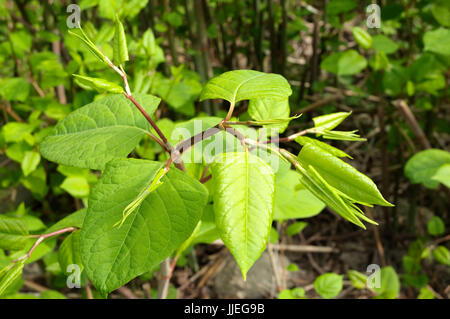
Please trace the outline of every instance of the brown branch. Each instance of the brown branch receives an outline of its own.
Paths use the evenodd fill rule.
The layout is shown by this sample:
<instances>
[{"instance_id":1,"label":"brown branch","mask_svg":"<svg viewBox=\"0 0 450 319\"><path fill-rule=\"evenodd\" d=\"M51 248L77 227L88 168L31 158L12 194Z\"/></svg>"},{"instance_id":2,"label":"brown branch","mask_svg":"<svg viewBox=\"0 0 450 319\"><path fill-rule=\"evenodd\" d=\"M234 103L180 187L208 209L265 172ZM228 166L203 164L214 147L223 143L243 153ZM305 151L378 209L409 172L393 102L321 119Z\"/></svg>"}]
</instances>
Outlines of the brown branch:
<instances>
[{"instance_id":1,"label":"brown branch","mask_svg":"<svg viewBox=\"0 0 450 319\"><path fill-rule=\"evenodd\" d=\"M394 106L396 106L400 110L406 121L412 130L419 140L420 143L424 149L428 149L431 148L431 145L420 126L411 110L407 104L406 101L402 100L398 100L393 102Z\"/></svg>"}]
</instances>

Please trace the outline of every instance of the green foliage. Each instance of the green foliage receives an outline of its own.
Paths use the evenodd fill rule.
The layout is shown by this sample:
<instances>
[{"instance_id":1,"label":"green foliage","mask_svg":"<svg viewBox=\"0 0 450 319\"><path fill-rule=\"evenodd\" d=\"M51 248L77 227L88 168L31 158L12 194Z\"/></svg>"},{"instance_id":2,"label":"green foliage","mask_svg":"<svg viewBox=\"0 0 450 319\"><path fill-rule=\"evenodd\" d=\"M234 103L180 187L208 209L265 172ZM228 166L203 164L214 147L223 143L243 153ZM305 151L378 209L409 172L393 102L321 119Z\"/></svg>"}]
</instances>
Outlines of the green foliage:
<instances>
[{"instance_id":1,"label":"green foliage","mask_svg":"<svg viewBox=\"0 0 450 319\"><path fill-rule=\"evenodd\" d=\"M372 288L377 294L376 299L394 299L398 296L400 289L400 282L397 274L395 270L391 266L387 266L380 269L380 286Z\"/></svg>"},{"instance_id":2,"label":"green foliage","mask_svg":"<svg viewBox=\"0 0 450 319\"><path fill-rule=\"evenodd\" d=\"M434 177L437 173L440 168L445 165L450 163L450 153L446 151L437 149L429 149L418 153L411 157L407 162L404 168L405 175L410 179L412 183L422 183L425 187L433 189L439 185L439 181L435 180Z\"/></svg>"},{"instance_id":3,"label":"green foliage","mask_svg":"<svg viewBox=\"0 0 450 319\"><path fill-rule=\"evenodd\" d=\"M217 157L211 166L212 173L214 177L214 202L215 220L220 236L235 258L245 279L247 272L265 249L268 239L273 217L274 175L269 165L259 158L247 152L241 153L225 153Z\"/></svg>"},{"instance_id":4,"label":"green foliage","mask_svg":"<svg viewBox=\"0 0 450 319\"><path fill-rule=\"evenodd\" d=\"M81 256L86 273L96 287L103 293L107 293L123 285L135 277L143 273L166 258L189 237L200 219L202 211L206 203L207 191L198 181L180 172L171 170L162 180L163 184L153 192L148 195L130 217L126 219L120 228L113 225L122 219L122 213L126 206L133 201L148 184L160 167L160 163L148 161L131 159L111 160L107 165L102 177L93 189L89 200L89 204L83 224L80 237L80 246Z\"/></svg>"},{"instance_id":5,"label":"green foliage","mask_svg":"<svg viewBox=\"0 0 450 319\"><path fill-rule=\"evenodd\" d=\"M342 290L343 286L343 276L333 273L326 273L317 277L314 281L314 288L318 294L322 297L326 299L331 299L337 297Z\"/></svg>"}]
</instances>

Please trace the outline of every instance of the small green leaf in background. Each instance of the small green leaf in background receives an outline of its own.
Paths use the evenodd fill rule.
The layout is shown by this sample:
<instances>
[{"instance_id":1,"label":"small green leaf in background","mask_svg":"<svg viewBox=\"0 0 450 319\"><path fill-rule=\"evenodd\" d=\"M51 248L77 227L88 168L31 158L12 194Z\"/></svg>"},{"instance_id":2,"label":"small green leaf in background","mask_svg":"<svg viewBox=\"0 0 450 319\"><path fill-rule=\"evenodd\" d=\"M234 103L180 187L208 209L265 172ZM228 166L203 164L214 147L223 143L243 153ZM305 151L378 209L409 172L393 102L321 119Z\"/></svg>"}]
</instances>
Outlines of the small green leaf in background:
<instances>
[{"instance_id":1,"label":"small green leaf in background","mask_svg":"<svg viewBox=\"0 0 450 319\"><path fill-rule=\"evenodd\" d=\"M438 28L438 29L426 32L423 37L424 46L424 50L443 55L450 55L450 29L442 28Z\"/></svg>"},{"instance_id":2,"label":"small green leaf in background","mask_svg":"<svg viewBox=\"0 0 450 319\"><path fill-rule=\"evenodd\" d=\"M0 215L0 248L10 250L19 250L23 249L28 240L28 228L26 222L22 218Z\"/></svg>"},{"instance_id":3,"label":"small green leaf in background","mask_svg":"<svg viewBox=\"0 0 450 319\"><path fill-rule=\"evenodd\" d=\"M355 40L361 48L366 49L370 49L372 45L372 38L370 34L366 31L359 27L353 27L352 29L352 33Z\"/></svg>"},{"instance_id":4,"label":"small green leaf in background","mask_svg":"<svg viewBox=\"0 0 450 319\"><path fill-rule=\"evenodd\" d=\"M366 288L367 280L368 276L364 274L355 270L349 270L348 269L347 274L354 287L358 289L362 289Z\"/></svg>"},{"instance_id":5,"label":"small green leaf in background","mask_svg":"<svg viewBox=\"0 0 450 319\"><path fill-rule=\"evenodd\" d=\"M295 264L289 264L286 268L287 271L293 272L297 272L299 269L299 267Z\"/></svg>"},{"instance_id":6,"label":"small green leaf in background","mask_svg":"<svg viewBox=\"0 0 450 319\"><path fill-rule=\"evenodd\" d=\"M115 31L113 45L113 52L114 56L113 59L115 64L118 65L123 64L124 62L129 60L128 51L125 33L123 24L122 23L119 19L120 18L116 17L115 26Z\"/></svg>"},{"instance_id":7,"label":"small green leaf in background","mask_svg":"<svg viewBox=\"0 0 450 319\"><path fill-rule=\"evenodd\" d=\"M381 268L380 273L380 287L373 287L374 291L378 294L375 298L380 299L393 299L397 298L400 291L400 282L397 274L393 267L389 266Z\"/></svg>"},{"instance_id":8,"label":"small green leaf in background","mask_svg":"<svg viewBox=\"0 0 450 319\"><path fill-rule=\"evenodd\" d=\"M410 179L412 184L421 183L426 187L433 189L439 185L439 182L433 179L433 176L437 173L441 166L446 164L450 164L450 153L444 150L436 149L429 149L417 153L410 158L406 163L404 168L404 172L406 176Z\"/></svg>"},{"instance_id":9,"label":"small green leaf in background","mask_svg":"<svg viewBox=\"0 0 450 319\"><path fill-rule=\"evenodd\" d=\"M427 229L429 234L435 236L441 235L444 234L445 230L445 226L444 223L441 218L437 216L433 216L429 221L427 225Z\"/></svg>"},{"instance_id":10,"label":"small green leaf in background","mask_svg":"<svg viewBox=\"0 0 450 319\"><path fill-rule=\"evenodd\" d=\"M277 243L279 239L279 234L275 228L271 227L269 235L269 241L271 245L272 243L272 245Z\"/></svg>"},{"instance_id":11,"label":"small green leaf in background","mask_svg":"<svg viewBox=\"0 0 450 319\"><path fill-rule=\"evenodd\" d=\"M377 51L379 52L383 52L386 54L390 54L394 53L398 50L399 46L398 44L386 36L381 34L377 34L379 35L375 35L372 39L372 48Z\"/></svg>"},{"instance_id":12,"label":"small green leaf in background","mask_svg":"<svg viewBox=\"0 0 450 319\"><path fill-rule=\"evenodd\" d=\"M293 236L298 234L309 224L305 222L295 222L287 227L286 232L287 235L289 236Z\"/></svg>"},{"instance_id":13,"label":"small green leaf in background","mask_svg":"<svg viewBox=\"0 0 450 319\"><path fill-rule=\"evenodd\" d=\"M66 177L60 187L66 191L71 195L74 197L79 198L84 198L88 196L89 194L89 190L90 190L88 182L85 177L82 177L72 176L70 177Z\"/></svg>"},{"instance_id":14,"label":"small green leaf in background","mask_svg":"<svg viewBox=\"0 0 450 319\"><path fill-rule=\"evenodd\" d=\"M442 25L448 27L450 27L450 3L446 0L434 0L432 4L431 11L435 19Z\"/></svg>"},{"instance_id":15,"label":"small green leaf in background","mask_svg":"<svg viewBox=\"0 0 450 319\"><path fill-rule=\"evenodd\" d=\"M341 291L343 287L343 276L333 273L326 273L319 276L315 279L313 284L316 291L320 296L326 299L331 299L337 297Z\"/></svg>"},{"instance_id":16,"label":"small green leaf in background","mask_svg":"<svg viewBox=\"0 0 450 319\"><path fill-rule=\"evenodd\" d=\"M216 224L223 242L233 255L241 270L244 280L249 269L260 256L266 247L273 218L274 192L274 174L271 167L260 158L245 151L246 152L224 153L217 156L211 166L214 185L214 208Z\"/></svg>"},{"instance_id":17,"label":"small green leaf in background","mask_svg":"<svg viewBox=\"0 0 450 319\"><path fill-rule=\"evenodd\" d=\"M121 86L103 79L99 78L95 78L74 74L73 75L78 85L85 89L93 89L99 92L100 93L104 92L115 93L121 93L123 92L123 88Z\"/></svg>"},{"instance_id":18,"label":"small green leaf in background","mask_svg":"<svg viewBox=\"0 0 450 319\"><path fill-rule=\"evenodd\" d=\"M440 245L435 248L432 253L433 256L436 261L444 265L450 266L450 253L448 249L444 246Z\"/></svg>"},{"instance_id":19,"label":"small green leaf in background","mask_svg":"<svg viewBox=\"0 0 450 319\"><path fill-rule=\"evenodd\" d=\"M36 169L40 162L41 158L40 154L34 151L27 151L21 163L21 167L24 175L27 176L31 173Z\"/></svg>"},{"instance_id":20,"label":"small green leaf in background","mask_svg":"<svg viewBox=\"0 0 450 319\"><path fill-rule=\"evenodd\" d=\"M303 288L297 287L298 288L288 289L282 290L278 295L278 299L305 299L305 291Z\"/></svg>"},{"instance_id":21,"label":"small green leaf in background","mask_svg":"<svg viewBox=\"0 0 450 319\"><path fill-rule=\"evenodd\" d=\"M30 91L30 85L25 79L21 78L7 78L0 81L0 94L5 100L10 101L16 101L25 102L29 95Z\"/></svg>"},{"instance_id":22,"label":"small green leaf in background","mask_svg":"<svg viewBox=\"0 0 450 319\"><path fill-rule=\"evenodd\" d=\"M321 64L321 68L327 71L335 74L341 76L354 75L360 72L367 67L367 63L366 59L355 50L347 50L349 51L333 53L325 58Z\"/></svg>"},{"instance_id":23,"label":"small green leaf in background","mask_svg":"<svg viewBox=\"0 0 450 319\"><path fill-rule=\"evenodd\" d=\"M418 299L433 299L435 298L434 293L427 288L426 287L422 287L420 290L419 294L417 298Z\"/></svg>"},{"instance_id":24,"label":"small green leaf in background","mask_svg":"<svg viewBox=\"0 0 450 319\"><path fill-rule=\"evenodd\" d=\"M431 178L431 179L439 182L443 184L447 187L450 188L450 164L444 164L438 168L436 172Z\"/></svg>"}]
</instances>

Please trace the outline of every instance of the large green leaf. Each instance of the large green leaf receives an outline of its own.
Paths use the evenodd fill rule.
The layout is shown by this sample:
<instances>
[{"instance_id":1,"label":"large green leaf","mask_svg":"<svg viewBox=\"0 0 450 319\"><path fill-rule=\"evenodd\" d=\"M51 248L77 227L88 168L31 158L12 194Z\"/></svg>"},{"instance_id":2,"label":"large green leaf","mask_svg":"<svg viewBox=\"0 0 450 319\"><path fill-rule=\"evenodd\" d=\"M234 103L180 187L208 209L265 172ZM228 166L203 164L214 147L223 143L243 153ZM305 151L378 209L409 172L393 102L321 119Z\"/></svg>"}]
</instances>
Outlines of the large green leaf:
<instances>
[{"instance_id":1,"label":"large green leaf","mask_svg":"<svg viewBox=\"0 0 450 319\"><path fill-rule=\"evenodd\" d=\"M326 299L336 298L342 290L343 286L343 276L333 273L326 273L317 277L314 281L314 287L318 294Z\"/></svg>"},{"instance_id":2,"label":"large green leaf","mask_svg":"<svg viewBox=\"0 0 450 319\"><path fill-rule=\"evenodd\" d=\"M417 153L410 158L407 162L404 168L404 172L407 177L411 180L411 183L422 183L425 187L430 188L435 188L439 185L439 181L438 181L433 178L438 171L442 166L446 164L450 164L450 152L438 149L429 149Z\"/></svg>"},{"instance_id":3,"label":"large green leaf","mask_svg":"<svg viewBox=\"0 0 450 319\"><path fill-rule=\"evenodd\" d=\"M202 92L200 98L201 101L208 99L223 99L228 101L231 103L235 103L244 100L248 100L265 97L280 98L289 97L292 93L292 91L289 84L285 78L278 74L266 73L250 70L238 70L226 72L212 79L207 83Z\"/></svg>"},{"instance_id":4,"label":"large green leaf","mask_svg":"<svg viewBox=\"0 0 450 319\"><path fill-rule=\"evenodd\" d=\"M23 249L28 239L28 230L26 222L22 219L17 217L12 217L0 215L0 248L3 249L14 250L18 250Z\"/></svg>"},{"instance_id":5,"label":"large green leaf","mask_svg":"<svg viewBox=\"0 0 450 319\"><path fill-rule=\"evenodd\" d=\"M249 106L248 112L251 117L255 120L259 121L279 119L284 119L289 118L290 113L289 102L288 97L280 99L268 98L264 98L254 99L250 101ZM270 124L265 127L272 128L279 128L280 133L284 131L288 125L288 121L276 124Z\"/></svg>"},{"instance_id":6,"label":"large green leaf","mask_svg":"<svg viewBox=\"0 0 450 319\"><path fill-rule=\"evenodd\" d=\"M142 191L146 189L161 167L161 163L150 161L131 159L117 159L108 163L101 179L92 190L86 215L81 232L81 254L86 273L96 287L104 293L109 292L123 285L137 276L147 271L167 257L189 237L199 221L208 196L206 188L196 180L175 169L170 170L161 180L163 184L149 194L124 222L120 227L113 227L117 222L122 220L124 209L140 195Z\"/></svg>"},{"instance_id":7,"label":"large green leaf","mask_svg":"<svg viewBox=\"0 0 450 319\"><path fill-rule=\"evenodd\" d=\"M393 206L385 200L372 180L358 171L353 167L340 159L311 144L306 144L302 149L298 157L301 163L307 165L311 165L330 185L350 199L360 203L369 204L375 204L385 206Z\"/></svg>"},{"instance_id":8,"label":"large green leaf","mask_svg":"<svg viewBox=\"0 0 450 319\"><path fill-rule=\"evenodd\" d=\"M320 213L325 206L322 202L300 184L299 176L294 170L289 170L288 172L282 175L277 173L275 177L274 217L274 219L280 220L284 220L298 218L306 218L314 216Z\"/></svg>"},{"instance_id":9,"label":"large green leaf","mask_svg":"<svg viewBox=\"0 0 450 319\"><path fill-rule=\"evenodd\" d=\"M216 224L223 241L235 258L245 279L248 271L264 250L268 240L273 215L274 181L274 175L271 167L258 157L247 152L227 153L219 155L211 165L214 185L214 207Z\"/></svg>"},{"instance_id":10,"label":"large green leaf","mask_svg":"<svg viewBox=\"0 0 450 319\"><path fill-rule=\"evenodd\" d=\"M103 169L106 163L112 159L126 157L139 142L142 137L150 128L149 124L133 104L122 95L110 95L87 105L71 113L55 127L53 133L46 137L40 146L41 154L48 159L64 165L95 169ZM137 95L136 98L149 115L153 113L161 100L157 97L149 95Z\"/></svg>"}]
</instances>

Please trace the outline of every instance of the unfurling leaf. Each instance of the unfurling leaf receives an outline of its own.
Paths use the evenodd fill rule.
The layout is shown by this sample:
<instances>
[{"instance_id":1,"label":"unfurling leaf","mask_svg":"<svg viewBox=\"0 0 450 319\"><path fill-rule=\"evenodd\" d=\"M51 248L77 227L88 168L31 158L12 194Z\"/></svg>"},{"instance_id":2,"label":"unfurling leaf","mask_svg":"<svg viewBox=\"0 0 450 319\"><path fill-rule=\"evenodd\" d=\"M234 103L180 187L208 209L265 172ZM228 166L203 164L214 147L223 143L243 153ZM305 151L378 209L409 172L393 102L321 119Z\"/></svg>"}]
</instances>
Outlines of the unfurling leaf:
<instances>
[{"instance_id":1,"label":"unfurling leaf","mask_svg":"<svg viewBox=\"0 0 450 319\"><path fill-rule=\"evenodd\" d=\"M121 86L103 79L99 78L95 78L74 74L72 75L75 77L75 81L82 87L86 89L93 89L101 93L103 92L116 93L121 93L123 92L123 88Z\"/></svg>"},{"instance_id":2,"label":"unfurling leaf","mask_svg":"<svg viewBox=\"0 0 450 319\"><path fill-rule=\"evenodd\" d=\"M120 18L116 17L115 28L114 40L113 44L114 52L113 50L114 55L113 59L115 64L118 65L123 64L124 62L129 60L128 52L125 33L123 24L122 23L119 19Z\"/></svg>"}]
</instances>

